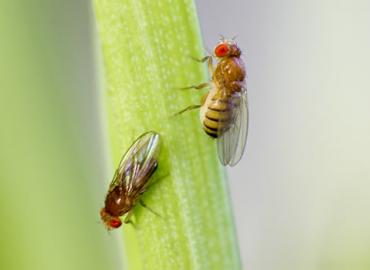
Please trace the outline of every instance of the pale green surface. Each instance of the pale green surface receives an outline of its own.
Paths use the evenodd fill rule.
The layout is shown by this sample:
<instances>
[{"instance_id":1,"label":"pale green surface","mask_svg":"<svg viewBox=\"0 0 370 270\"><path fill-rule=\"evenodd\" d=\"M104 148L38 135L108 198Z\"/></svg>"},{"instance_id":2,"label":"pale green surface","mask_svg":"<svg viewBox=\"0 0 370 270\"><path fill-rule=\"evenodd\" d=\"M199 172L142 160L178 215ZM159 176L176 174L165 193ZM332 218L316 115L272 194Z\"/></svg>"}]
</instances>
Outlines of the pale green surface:
<instances>
[{"instance_id":1,"label":"pale green surface","mask_svg":"<svg viewBox=\"0 0 370 270\"><path fill-rule=\"evenodd\" d=\"M83 270L122 269L120 248L116 235L107 233L99 221L99 209L103 203L106 179L110 177L105 165L102 130L99 112L100 95L97 91L93 58L92 11L87 1L66 0L55 2L37 0L33 1L10 1L6 4L2 3L0 9L0 31L1 35L0 50L0 125L0 270Z\"/></svg>"},{"instance_id":2,"label":"pale green surface","mask_svg":"<svg viewBox=\"0 0 370 270\"><path fill-rule=\"evenodd\" d=\"M144 199L149 206L161 214L162 219L138 206L135 211L138 226L135 231L131 225L123 227L127 269L240 269L239 256L224 171L219 164L214 141L203 133L201 128L197 111L190 112L178 117L172 117L173 114L191 104L199 104L201 94L194 91L183 92L176 89L191 84L202 82L207 79L204 66L192 60L191 56L200 57L204 54L200 38L195 9L192 1L152 1L96 0L95 4L100 36L103 50L107 88L107 101L109 108L110 133L115 164L137 136L148 130L155 130L162 135L162 151L157 176L169 174L169 177L163 178L144 195Z\"/></svg>"}]
</instances>

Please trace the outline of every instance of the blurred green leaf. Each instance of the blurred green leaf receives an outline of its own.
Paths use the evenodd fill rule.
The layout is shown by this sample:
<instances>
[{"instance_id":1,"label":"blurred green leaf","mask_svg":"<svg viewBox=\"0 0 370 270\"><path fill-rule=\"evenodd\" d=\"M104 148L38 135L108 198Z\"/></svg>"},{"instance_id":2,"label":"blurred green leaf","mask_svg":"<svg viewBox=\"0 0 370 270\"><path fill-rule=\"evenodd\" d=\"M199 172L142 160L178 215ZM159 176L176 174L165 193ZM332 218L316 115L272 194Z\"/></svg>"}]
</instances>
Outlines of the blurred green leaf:
<instances>
[{"instance_id":1,"label":"blurred green leaf","mask_svg":"<svg viewBox=\"0 0 370 270\"><path fill-rule=\"evenodd\" d=\"M99 221L99 210L104 200L105 180L109 177L105 160L105 143L101 118L101 100L97 85L94 55L94 43L92 10L88 2L72 0L55 2L35 0L37 1L8 1L1 3L0 14L0 32L2 36L0 44L0 87L1 91L0 106L0 200L2 221L0 225L0 269L32 270L85 269L122 269L120 246L114 235L108 235Z\"/></svg>"}]
</instances>

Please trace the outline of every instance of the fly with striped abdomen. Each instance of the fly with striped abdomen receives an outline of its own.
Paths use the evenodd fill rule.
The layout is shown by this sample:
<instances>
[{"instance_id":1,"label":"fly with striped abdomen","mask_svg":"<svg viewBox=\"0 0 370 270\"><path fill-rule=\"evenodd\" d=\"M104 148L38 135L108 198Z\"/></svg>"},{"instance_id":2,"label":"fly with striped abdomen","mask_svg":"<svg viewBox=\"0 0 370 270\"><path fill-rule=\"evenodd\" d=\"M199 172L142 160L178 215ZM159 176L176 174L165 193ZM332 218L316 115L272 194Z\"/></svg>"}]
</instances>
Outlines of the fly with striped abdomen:
<instances>
[{"instance_id":1,"label":"fly with striped abdomen","mask_svg":"<svg viewBox=\"0 0 370 270\"><path fill-rule=\"evenodd\" d=\"M228 40L222 37L220 43L214 48L214 56L208 56L196 61L203 62L207 62L210 75L211 75L211 82L187 87L181 89L202 89L210 86L210 91L203 96L201 100L201 105L192 105L176 114L195 109L200 108L200 120L204 130L210 137L217 138L218 155L220 162L224 165L234 166L240 161L245 149L248 130L248 111L247 92L245 84L246 72L243 60L241 58L241 51L234 39ZM218 60L215 68L212 63L214 57Z\"/></svg>"}]
</instances>

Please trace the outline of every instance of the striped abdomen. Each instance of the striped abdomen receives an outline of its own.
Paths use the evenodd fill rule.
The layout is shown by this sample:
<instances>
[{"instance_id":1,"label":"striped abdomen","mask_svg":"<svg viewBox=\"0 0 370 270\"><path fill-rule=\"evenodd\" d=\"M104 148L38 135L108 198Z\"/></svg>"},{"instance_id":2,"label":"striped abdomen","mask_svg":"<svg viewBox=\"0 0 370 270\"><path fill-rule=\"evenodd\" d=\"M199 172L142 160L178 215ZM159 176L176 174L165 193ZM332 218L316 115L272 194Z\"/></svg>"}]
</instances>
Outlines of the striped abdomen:
<instances>
[{"instance_id":1,"label":"striped abdomen","mask_svg":"<svg viewBox=\"0 0 370 270\"><path fill-rule=\"evenodd\" d=\"M220 133L228 128L230 124L231 114L231 107L228 98L224 98L216 97L219 95L211 95L214 93L210 93L208 96L206 101L203 106L203 114L201 111L201 119L204 131L210 136L216 139Z\"/></svg>"}]
</instances>

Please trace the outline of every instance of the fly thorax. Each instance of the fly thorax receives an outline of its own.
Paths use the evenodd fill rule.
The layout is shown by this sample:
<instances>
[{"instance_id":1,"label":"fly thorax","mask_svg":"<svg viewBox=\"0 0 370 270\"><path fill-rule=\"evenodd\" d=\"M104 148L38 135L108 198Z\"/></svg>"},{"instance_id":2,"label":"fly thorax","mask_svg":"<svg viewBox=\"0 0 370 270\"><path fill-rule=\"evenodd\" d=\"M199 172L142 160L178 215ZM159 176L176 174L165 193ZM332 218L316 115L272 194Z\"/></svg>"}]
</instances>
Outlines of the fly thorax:
<instances>
[{"instance_id":1,"label":"fly thorax","mask_svg":"<svg viewBox=\"0 0 370 270\"><path fill-rule=\"evenodd\" d=\"M227 89L231 91L239 91L241 88L244 82L246 74L244 64L240 58L236 57L229 57L221 60L218 64L215 71L213 76L213 80L222 88Z\"/></svg>"}]
</instances>

